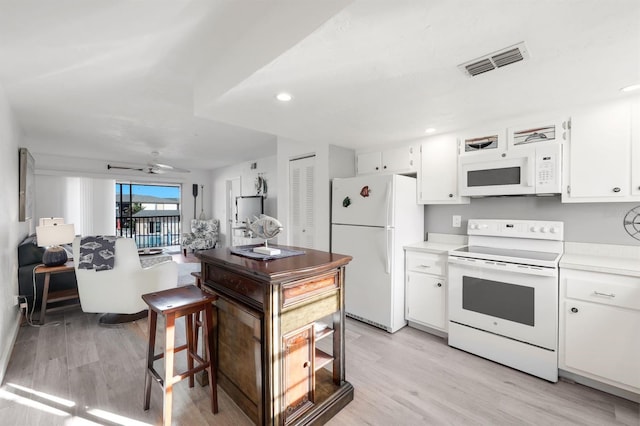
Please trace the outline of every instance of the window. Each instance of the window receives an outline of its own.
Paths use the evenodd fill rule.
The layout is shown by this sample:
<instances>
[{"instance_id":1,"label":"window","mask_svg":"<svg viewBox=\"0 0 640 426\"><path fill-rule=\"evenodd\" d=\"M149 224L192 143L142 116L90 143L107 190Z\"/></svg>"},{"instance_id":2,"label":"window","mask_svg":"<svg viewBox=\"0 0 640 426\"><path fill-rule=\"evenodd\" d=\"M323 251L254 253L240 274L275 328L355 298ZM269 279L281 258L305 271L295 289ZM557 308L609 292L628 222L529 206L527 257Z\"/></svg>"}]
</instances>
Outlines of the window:
<instances>
[{"instance_id":1,"label":"window","mask_svg":"<svg viewBox=\"0 0 640 426\"><path fill-rule=\"evenodd\" d=\"M160 247L178 245L181 232L180 185L144 185L128 183L116 183L115 189L116 195L116 235L127 237L135 239L138 247Z\"/></svg>"}]
</instances>

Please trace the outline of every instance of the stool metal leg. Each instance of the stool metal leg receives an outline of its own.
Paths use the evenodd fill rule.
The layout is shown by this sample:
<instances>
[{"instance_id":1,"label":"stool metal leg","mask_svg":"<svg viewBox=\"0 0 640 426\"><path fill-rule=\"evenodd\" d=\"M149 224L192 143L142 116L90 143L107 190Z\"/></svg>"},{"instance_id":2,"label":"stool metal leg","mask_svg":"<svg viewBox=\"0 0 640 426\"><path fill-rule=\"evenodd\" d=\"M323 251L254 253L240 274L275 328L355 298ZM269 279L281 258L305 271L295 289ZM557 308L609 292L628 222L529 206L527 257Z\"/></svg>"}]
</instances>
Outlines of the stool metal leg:
<instances>
[{"instance_id":1,"label":"stool metal leg","mask_svg":"<svg viewBox=\"0 0 640 426\"><path fill-rule=\"evenodd\" d=\"M156 333L157 319L157 313L153 310L149 310L148 327L148 343L147 364L147 368L145 374L145 386L144 409L145 411L149 409L150 405L151 381L152 383L151 370L153 368Z\"/></svg>"},{"instance_id":2,"label":"stool metal leg","mask_svg":"<svg viewBox=\"0 0 640 426\"><path fill-rule=\"evenodd\" d=\"M174 350L175 346L175 314L166 314L165 341L165 350L164 354L165 364L165 380L163 388L163 422L165 426L171 426L172 400L172 389L175 381L174 376L174 360L175 354Z\"/></svg>"}]
</instances>

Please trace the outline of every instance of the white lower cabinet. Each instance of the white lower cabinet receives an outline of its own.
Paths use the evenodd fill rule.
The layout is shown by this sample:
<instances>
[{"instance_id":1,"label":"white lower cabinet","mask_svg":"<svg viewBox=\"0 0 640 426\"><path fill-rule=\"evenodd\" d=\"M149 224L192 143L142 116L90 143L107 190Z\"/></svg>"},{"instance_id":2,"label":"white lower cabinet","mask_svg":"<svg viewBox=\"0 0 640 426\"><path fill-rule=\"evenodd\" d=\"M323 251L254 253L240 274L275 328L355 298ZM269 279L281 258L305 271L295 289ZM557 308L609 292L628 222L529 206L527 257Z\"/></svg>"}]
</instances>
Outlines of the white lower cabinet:
<instances>
[{"instance_id":1,"label":"white lower cabinet","mask_svg":"<svg viewBox=\"0 0 640 426\"><path fill-rule=\"evenodd\" d=\"M410 326L426 327L428 332L430 328L446 334L447 328L446 303L446 279L445 275L447 254L431 254L407 250L406 255L406 318Z\"/></svg>"},{"instance_id":2,"label":"white lower cabinet","mask_svg":"<svg viewBox=\"0 0 640 426\"><path fill-rule=\"evenodd\" d=\"M559 367L564 370L640 395L640 278L622 275L567 269L561 269L560 278L560 334Z\"/></svg>"},{"instance_id":3,"label":"white lower cabinet","mask_svg":"<svg viewBox=\"0 0 640 426\"><path fill-rule=\"evenodd\" d=\"M435 277L424 274L412 272L407 272L407 320L419 323L423 325L436 328L442 330L446 329L445 309L444 300L446 292L446 280L442 277Z\"/></svg>"}]
</instances>

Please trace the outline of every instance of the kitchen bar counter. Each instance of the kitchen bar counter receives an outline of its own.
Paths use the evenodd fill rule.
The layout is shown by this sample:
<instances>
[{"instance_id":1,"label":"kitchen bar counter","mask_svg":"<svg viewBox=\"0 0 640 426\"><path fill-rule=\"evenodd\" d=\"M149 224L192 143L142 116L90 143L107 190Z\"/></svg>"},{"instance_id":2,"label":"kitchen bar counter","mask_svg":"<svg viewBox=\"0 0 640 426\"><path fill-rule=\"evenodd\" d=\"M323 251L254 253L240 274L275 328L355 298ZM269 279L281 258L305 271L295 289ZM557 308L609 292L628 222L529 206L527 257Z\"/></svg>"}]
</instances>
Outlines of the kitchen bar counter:
<instances>
[{"instance_id":1,"label":"kitchen bar counter","mask_svg":"<svg viewBox=\"0 0 640 426\"><path fill-rule=\"evenodd\" d=\"M263 262L233 254L226 248L199 251L195 254L202 261L201 276L203 289L219 296L215 304L214 317L218 384L257 425L324 424L353 399L354 388L345 379L344 269L352 257L303 248L286 247L292 249L303 250L306 254Z\"/></svg>"},{"instance_id":2,"label":"kitchen bar counter","mask_svg":"<svg viewBox=\"0 0 640 426\"><path fill-rule=\"evenodd\" d=\"M599 272L617 274L640 277L640 246L613 245L589 243L579 243L565 242L565 251L560 261L560 268L574 269L595 272Z\"/></svg>"}]
</instances>

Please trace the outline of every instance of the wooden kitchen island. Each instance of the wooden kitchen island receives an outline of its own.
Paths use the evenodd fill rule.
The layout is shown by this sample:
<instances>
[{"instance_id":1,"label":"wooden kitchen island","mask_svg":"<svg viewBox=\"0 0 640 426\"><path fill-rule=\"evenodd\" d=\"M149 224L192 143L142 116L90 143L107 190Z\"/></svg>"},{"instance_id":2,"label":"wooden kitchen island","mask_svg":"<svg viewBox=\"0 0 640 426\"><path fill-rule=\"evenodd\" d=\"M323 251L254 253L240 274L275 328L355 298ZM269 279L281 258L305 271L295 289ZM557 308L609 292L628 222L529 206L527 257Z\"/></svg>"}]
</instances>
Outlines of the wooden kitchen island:
<instances>
[{"instance_id":1,"label":"wooden kitchen island","mask_svg":"<svg viewBox=\"0 0 640 426\"><path fill-rule=\"evenodd\" d=\"M234 254L227 248L199 251L196 255L201 261L202 288L219 296L214 311L214 324L216 328L217 376L219 385L257 425L323 424L353 399L354 389L345 379L344 269L352 257L308 249L283 247L306 251L301 255L268 261L255 260Z\"/></svg>"}]
</instances>

